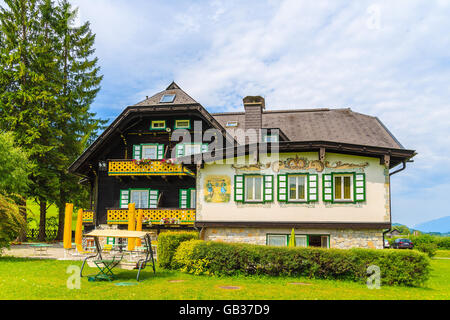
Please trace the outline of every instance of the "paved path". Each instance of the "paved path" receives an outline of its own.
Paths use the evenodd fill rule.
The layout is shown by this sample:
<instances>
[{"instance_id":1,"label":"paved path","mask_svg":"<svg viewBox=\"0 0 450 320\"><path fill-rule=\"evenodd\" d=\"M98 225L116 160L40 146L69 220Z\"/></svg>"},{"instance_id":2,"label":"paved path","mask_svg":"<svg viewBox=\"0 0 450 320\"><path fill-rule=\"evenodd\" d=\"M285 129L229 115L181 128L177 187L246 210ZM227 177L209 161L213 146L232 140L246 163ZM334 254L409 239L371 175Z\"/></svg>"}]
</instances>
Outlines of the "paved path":
<instances>
[{"instance_id":1,"label":"paved path","mask_svg":"<svg viewBox=\"0 0 450 320\"><path fill-rule=\"evenodd\" d=\"M32 243L26 243L19 245L11 245L10 249L4 249L4 255L8 256L19 257L34 258L45 259L68 260L81 260L86 256L75 255L76 250L74 248L68 252L65 251L62 242L57 243L49 244L50 245L45 252L38 252L33 248Z\"/></svg>"}]
</instances>

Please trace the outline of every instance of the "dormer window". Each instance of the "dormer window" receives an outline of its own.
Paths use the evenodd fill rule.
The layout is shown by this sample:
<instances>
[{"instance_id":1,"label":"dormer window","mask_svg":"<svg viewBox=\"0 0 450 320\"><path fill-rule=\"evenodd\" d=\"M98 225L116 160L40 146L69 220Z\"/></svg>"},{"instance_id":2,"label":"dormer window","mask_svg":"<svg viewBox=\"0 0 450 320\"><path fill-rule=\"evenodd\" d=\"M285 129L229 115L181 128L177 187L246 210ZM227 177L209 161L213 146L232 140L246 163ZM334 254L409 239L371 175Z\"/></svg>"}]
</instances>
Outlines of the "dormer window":
<instances>
[{"instance_id":1,"label":"dormer window","mask_svg":"<svg viewBox=\"0 0 450 320\"><path fill-rule=\"evenodd\" d=\"M226 123L226 127L237 127L238 125L238 121L229 121Z\"/></svg>"},{"instance_id":2,"label":"dormer window","mask_svg":"<svg viewBox=\"0 0 450 320\"><path fill-rule=\"evenodd\" d=\"M163 95L160 101L160 103L172 103L174 100L176 96L175 94L167 94Z\"/></svg>"},{"instance_id":3,"label":"dormer window","mask_svg":"<svg viewBox=\"0 0 450 320\"><path fill-rule=\"evenodd\" d=\"M152 121L151 124L151 130L164 130L166 127L166 121L164 120L160 120L156 121Z\"/></svg>"},{"instance_id":4,"label":"dormer window","mask_svg":"<svg viewBox=\"0 0 450 320\"><path fill-rule=\"evenodd\" d=\"M191 128L190 121L191 120L176 120L175 123L175 129L189 129Z\"/></svg>"},{"instance_id":5,"label":"dormer window","mask_svg":"<svg viewBox=\"0 0 450 320\"><path fill-rule=\"evenodd\" d=\"M279 138L278 135L274 134L270 135L264 135L263 138L263 142L270 143L279 142Z\"/></svg>"}]
</instances>

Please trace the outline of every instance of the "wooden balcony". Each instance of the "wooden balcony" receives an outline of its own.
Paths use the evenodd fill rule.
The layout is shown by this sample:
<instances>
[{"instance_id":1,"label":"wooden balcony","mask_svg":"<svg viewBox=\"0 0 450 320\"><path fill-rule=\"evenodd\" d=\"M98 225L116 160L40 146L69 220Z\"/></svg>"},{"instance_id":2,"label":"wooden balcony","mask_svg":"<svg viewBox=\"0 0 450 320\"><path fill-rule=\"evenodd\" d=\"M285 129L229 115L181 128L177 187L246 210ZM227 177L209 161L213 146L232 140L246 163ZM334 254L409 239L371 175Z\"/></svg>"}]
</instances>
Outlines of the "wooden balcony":
<instances>
[{"instance_id":1,"label":"wooden balcony","mask_svg":"<svg viewBox=\"0 0 450 320\"><path fill-rule=\"evenodd\" d=\"M83 224L93 224L94 222L94 211L86 210L84 211L83 212L83 216L82 220Z\"/></svg>"},{"instance_id":2,"label":"wooden balcony","mask_svg":"<svg viewBox=\"0 0 450 320\"><path fill-rule=\"evenodd\" d=\"M113 176L181 176L179 175L195 177L195 175L192 171L185 167L181 164L175 164L162 161L158 160L145 160L145 162L141 162L132 160L110 160L108 163L108 175Z\"/></svg>"},{"instance_id":3,"label":"wooden balcony","mask_svg":"<svg viewBox=\"0 0 450 320\"><path fill-rule=\"evenodd\" d=\"M157 209L136 209L136 215L138 214L138 210L143 210L143 221L150 221L152 225L190 225L194 224L196 211L195 209L174 209L161 208ZM107 209L107 224L128 224L128 209Z\"/></svg>"}]
</instances>

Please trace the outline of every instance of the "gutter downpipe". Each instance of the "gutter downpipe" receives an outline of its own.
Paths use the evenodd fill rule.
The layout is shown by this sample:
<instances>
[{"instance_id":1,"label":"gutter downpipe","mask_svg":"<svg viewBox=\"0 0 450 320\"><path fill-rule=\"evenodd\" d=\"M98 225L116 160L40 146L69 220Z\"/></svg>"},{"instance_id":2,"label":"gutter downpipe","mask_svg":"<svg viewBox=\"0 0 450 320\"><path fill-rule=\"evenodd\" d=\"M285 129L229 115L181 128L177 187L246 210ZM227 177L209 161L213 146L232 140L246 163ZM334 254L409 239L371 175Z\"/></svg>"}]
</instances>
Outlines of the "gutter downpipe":
<instances>
[{"instance_id":1,"label":"gutter downpipe","mask_svg":"<svg viewBox=\"0 0 450 320\"><path fill-rule=\"evenodd\" d=\"M391 188L390 177L395 174L400 172L406 169L406 160L402 161L402 168L401 168L390 173L389 174L389 200L390 218L390 223L391 227L385 231L383 233L383 247L384 249L385 238L385 234L391 231L392 229L392 222L391 203Z\"/></svg>"}]
</instances>

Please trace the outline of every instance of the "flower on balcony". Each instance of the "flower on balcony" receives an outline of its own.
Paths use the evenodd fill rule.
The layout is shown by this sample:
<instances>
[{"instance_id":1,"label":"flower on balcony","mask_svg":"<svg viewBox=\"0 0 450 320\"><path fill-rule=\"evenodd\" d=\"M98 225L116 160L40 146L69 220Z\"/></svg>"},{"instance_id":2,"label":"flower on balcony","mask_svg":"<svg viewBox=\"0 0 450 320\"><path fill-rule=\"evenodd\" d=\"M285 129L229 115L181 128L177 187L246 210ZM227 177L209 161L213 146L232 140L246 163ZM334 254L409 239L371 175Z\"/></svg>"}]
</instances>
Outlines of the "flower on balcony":
<instances>
[{"instance_id":1,"label":"flower on balcony","mask_svg":"<svg viewBox=\"0 0 450 320\"><path fill-rule=\"evenodd\" d=\"M180 221L175 218L169 218L167 217L160 220L161 225L162 224L180 224Z\"/></svg>"}]
</instances>

